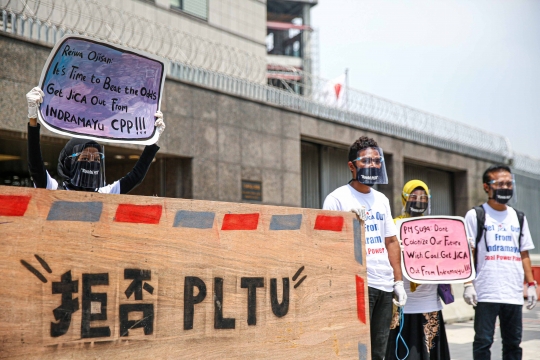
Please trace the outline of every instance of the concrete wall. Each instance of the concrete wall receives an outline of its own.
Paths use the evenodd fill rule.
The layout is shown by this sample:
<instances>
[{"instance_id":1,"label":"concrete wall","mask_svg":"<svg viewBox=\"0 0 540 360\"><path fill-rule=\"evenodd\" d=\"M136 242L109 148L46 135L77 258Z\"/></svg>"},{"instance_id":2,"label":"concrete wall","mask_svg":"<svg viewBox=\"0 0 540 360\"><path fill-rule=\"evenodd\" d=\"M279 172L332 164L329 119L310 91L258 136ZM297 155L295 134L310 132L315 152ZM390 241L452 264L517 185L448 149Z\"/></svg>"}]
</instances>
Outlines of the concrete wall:
<instances>
[{"instance_id":1,"label":"concrete wall","mask_svg":"<svg viewBox=\"0 0 540 360\"><path fill-rule=\"evenodd\" d=\"M192 198L241 202L241 179L263 181L263 202L267 204L301 206L300 179L300 134L299 115L288 111L230 96L168 79L165 84L162 108L167 128L159 143L161 149L159 153L192 158ZM0 35L0 85L4 90L0 100L0 129L25 136L27 121L26 117L27 109L25 95L31 88L37 85L42 68L50 51L48 47L11 37ZM42 128L42 134L45 139L55 139L61 137ZM125 147L142 149L141 147L126 145Z\"/></svg>"},{"instance_id":2,"label":"concrete wall","mask_svg":"<svg viewBox=\"0 0 540 360\"><path fill-rule=\"evenodd\" d=\"M390 189L384 191L391 201L394 214L402 208L401 199L401 193L404 182L404 164L408 162L446 170L454 172L455 186L455 214L463 216L473 206L485 201L486 197L482 189L482 183L481 179L483 172L490 164L489 162L460 155L422 145L409 142L400 139L355 128L348 125L332 122L301 115L300 120L300 131L302 137L315 141L345 146L350 146L359 136L364 135L374 138L383 149L385 153L385 158L389 158L389 181Z\"/></svg>"},{"instance_id":3,"label":"concrete wall","mask_svg":"<svg viewBox=\"0 0 540 360\"><path fill-rule=\"evenodd\" d=\"M300 138L299 115L283 110L180 83L169 79L165 86L165 99L163 110L167 124L167 129L162 140L164 152L193 158L193 197L198 199L241 202L241 179L263 181L263 201L268 204L300 206Z\"/></svg>"},{"instance_id":4,"label":"concrete wall","mask_svg":"<svg viewBox=\"0 0 540 360\"><path fill-rule=\"evenodd\" d=\"M185 12L171 6L171 0L122 0L64 1L56 0L47 2L28 2L14 1L1 3L22 18L26 17L31 20L24 25L26 34L30 34L35 39L54 36L46 31L47 26L41 27L34 25L31 29L29 24L37 20L63 30L69 30L120 43L126 43L152 53L157 53L194 66L209 67L216 71L223 71L255 81L266 83L266 43L266 0L203 0L201 18L190 13L188 7ZM206 1L208 18L204 19L204 5Z\"/></svg>"},{"instance_id":5,"label":"concrete wall","mask_svg":"<svg viewBox=\"0 0 540 360\"><path fill-rule=\"evenodd\" d=\"M241 201L241 179L263 182L263 202L267 204L301 206L300 151L300 139L347 147L361 135L373 136L388 155L390 184L385 191L393 204L394 213L401 208L400 194L404 181L404 162L412 162L451 171L455 173L456 215L462 215L473 206L485 200L481 185L481 174L490 163L484 161L405 141L385 135L373 133L354 127L313 117L184 83L167 78L162 105L167 128L159 143L161 149L159 153L192 158L192 198L225 201ZM0 85L3 91L0 101L0 130L6 130L24 135L26 131L26 112L25 93L37 84L44 63L50 51L49 47L0 34ZM43 135L52 139L60 137L43 129ZM130 149L137 146L125 145Z\"/></svg>"},{"instance_id":6,"label":"concrete wall","mask_svg":"<svg viewBox=\"0 0 540 360\"><path fill-rule=\"evenodd\" d=\"M170 1L164 0L151 4L136 0L117 0L114 6L118 7L142 17L146 18L157 23L163 24L210 41L220 43L250 52L264 59L266 52L265 40L266 34L266 1L252 0L208 0L208 20L204 20L179 12L170 9ZM108 0L99 0L108 3Z\"/></svg>"}]
</instances>

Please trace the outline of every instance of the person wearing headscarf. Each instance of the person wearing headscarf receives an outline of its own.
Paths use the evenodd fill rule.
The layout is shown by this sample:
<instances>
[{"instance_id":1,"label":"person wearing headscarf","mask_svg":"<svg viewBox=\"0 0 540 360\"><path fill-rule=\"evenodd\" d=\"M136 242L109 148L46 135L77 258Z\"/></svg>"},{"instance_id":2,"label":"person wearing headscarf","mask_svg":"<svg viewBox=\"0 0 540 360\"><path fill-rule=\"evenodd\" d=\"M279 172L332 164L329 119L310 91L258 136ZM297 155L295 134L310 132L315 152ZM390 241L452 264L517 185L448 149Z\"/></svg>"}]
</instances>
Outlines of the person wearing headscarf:
<instances>
[{"instance_id":1,"label":"person wearing headscarf","mask_svg":"<svg viewBox=\"0 0 540 360\"><path fill-rule=\"evenodd\" d=\"M404 277L404 286L408 300L403 309L403 319L400 319L399 312L395 309L389 337L385 359L404 359L408 352L403 343L407 346L409 353L406 360L450 360L450 355L442 313L442 304L439 298L437 284L415 284ZM428 187L422 180L411 180L405 184L402 193L403 213L394 219L395 223L399 219L415 217L430 213L430 192ZM402 340L397 338L400 331L400 320L404 321L401 331Z\"/></svg>"},{"instance_id":2,"label":"person wearing headscarf","mask_svg":"<svg viewBox=\"0 0 540 360\"><path fill-rule=\"evenodd\" d=\"M40 126L37 122L37 112L40 104L43 100L44 92L36 86L26 95L28 106L28 157L29 171L35 187L53 190L61 189L65 190L120 194L127 194L142 182L159 148L156 144L146 146L133 169L122 178L108 185L105 180L105 159L103 146L92 140L76 138L70 139L60 153L58 161L57 173L61 180L61 184L49 174L45 167L41 152L40 139ZM155 113L157 130L161 134L165 128L161 111Z\"/></svg>"},{"instance_id":3,"label":"person wearing headscarf","mask_svg":"<svg viewBox=\"0 0 540 360\"><path fill-rule=\"evenodd\" d=\"M411 180L405 184L401 196L403 206L403 210L402 214L395 218L394 223L399 219L421 216L430 212L429 205L430 194L427 186L422 180Z\"/></svg>"}]
</instances>

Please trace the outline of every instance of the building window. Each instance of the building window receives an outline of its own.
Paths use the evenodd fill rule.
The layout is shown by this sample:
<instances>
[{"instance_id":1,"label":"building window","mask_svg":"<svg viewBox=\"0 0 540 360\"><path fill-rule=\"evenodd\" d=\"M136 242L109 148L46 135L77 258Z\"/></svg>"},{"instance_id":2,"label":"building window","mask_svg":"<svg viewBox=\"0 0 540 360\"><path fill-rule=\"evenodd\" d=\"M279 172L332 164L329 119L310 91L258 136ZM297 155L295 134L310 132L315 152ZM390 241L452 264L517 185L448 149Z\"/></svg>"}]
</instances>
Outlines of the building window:
<instances>
[{"instance_id":1,"label":"building window","mask_svg":"<svg viewBox=\"0 0 540 360\"><path fill-rule=\"evenodd\" d=\"M171 0L170 4L172 9L180 10L184 12L202 19L208 20L208 0Z\"/></svg>"},{"instance_id":2,"label":"building window","mask_svg":"<svg viewBox=\"0 0 540 360\"><path fill-rule=\"evenodd\" d=\"M301 170L302 192L302 207L307 208L321 208L327 195L339 187L347 184L351 178L351 174L347 164L348 162L348 149L321 145L305 141L301 141Z\"/></svg>"}]
</instances>

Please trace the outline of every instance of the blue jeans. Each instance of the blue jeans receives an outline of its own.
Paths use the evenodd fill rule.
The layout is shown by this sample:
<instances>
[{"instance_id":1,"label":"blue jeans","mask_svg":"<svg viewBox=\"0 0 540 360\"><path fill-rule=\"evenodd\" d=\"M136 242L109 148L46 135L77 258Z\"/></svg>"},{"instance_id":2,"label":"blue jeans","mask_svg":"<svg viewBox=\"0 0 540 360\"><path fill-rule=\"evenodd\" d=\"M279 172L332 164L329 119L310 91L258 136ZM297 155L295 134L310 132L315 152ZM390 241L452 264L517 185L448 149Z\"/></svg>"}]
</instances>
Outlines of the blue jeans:
<instances>
[{"instance_id":1,"label":"blue jeans","mask_svg":"<svg viewBox=\"0 0 540 360\"><path fill-rule=\"evenodd\" d=\"M371 334L371 350L372 360L383 360L385 356L390 329L390 325L392 317L392 304L393 292L387 292L370 287L368 287L369 299L370 330Z\"/></svg>"},{"instance_id":2,"label":"blue jeans","mask_svg":"<svg viewBox=\"0 0 540 360\"><path fill-rule=\"evenodd\" d=\"M474 360L488 360L492 357L490 349L492 344L495 330L495 325L497 316L499 317L502 342L502 355L503 360L522 360L522 350L520 346L522 335L522 306L509 304L498 303L478 302L475 311L474 327L475 335L473 345L473 356Z\"/></svg>"}]
</instances>

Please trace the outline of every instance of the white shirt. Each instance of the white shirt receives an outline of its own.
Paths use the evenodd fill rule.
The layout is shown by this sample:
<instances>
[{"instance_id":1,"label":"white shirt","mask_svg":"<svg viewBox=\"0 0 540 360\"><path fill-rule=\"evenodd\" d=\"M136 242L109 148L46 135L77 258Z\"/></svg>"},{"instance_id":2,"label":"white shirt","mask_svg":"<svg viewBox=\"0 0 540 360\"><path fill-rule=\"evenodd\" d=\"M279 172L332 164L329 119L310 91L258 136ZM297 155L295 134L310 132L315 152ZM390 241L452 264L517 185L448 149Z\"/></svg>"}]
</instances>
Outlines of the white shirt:
<instances>
[{"instance_id":1,"label":"white shirt","mask_svg":"<svg viewBox=\"0 0 540 360\"><path fill-rule=\"evenodd\" d=\"M414 292L411 292L410 287L410 281L404 277L404 286L407 296L407 301L404 308L404 313L409 314L427 313L442 310L442 304L437 292L438 284L419 284Z\"/></svg>"},{"instance_id":2,"label":"white shirt","mask_svg":"<svg viewBox=\"0 0 540 360\"><path fill-rule=\"evenodd\" d=\"M120 194L120 181L115 181L114 183L107 185L103 187L99 188L97 192L101 193L116 194ZM51 177L47 170L46 172L47 178L47 182L46 189L51 190L57 190L58 188L58 183L55 179Z\"/></svg>"},{"instance_id":3,"label":"white shirt","mask_svg":"<svg viewBox=\"0 0 540 360\"><path fill-rule=\"evenodd\" d=\"M524 271L520 252L535 249L525 216L523 227L523 235L521 239L521 249L518 248L519 226L517 215L514 209L508 206L506 211L496 211L486 203L482 204L486 214L484 234L478 244L475 244L477 233L477 217L474 208L468 211L465 218L467 232L473 238L471 246L477 250L476 279L473 281L479 302L490 302L523 305L523 291Z\"/></svg>"},{"instance_id":4,"label":"white shirt","mask_svg":"<svg viewBox=\"0 0 540 360\"><path fill-rule=\"evenodd\" d=\"M373 189L367 195L359 192L349 185L344 185L335 190L327 196L324 202L323 209L326 210L349 211L354 208L358 208L362 206L366 207L367 218L365 225L365 237L368 286L384 291L389 292L393 291L394 278L393 269L390 264L387 251L385 244L385 238L397 235L397 229L393 221L388 198L383 194Z\"/></svg>"}]
</instances>

